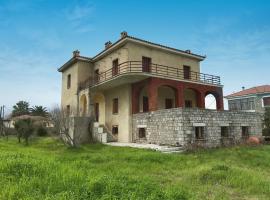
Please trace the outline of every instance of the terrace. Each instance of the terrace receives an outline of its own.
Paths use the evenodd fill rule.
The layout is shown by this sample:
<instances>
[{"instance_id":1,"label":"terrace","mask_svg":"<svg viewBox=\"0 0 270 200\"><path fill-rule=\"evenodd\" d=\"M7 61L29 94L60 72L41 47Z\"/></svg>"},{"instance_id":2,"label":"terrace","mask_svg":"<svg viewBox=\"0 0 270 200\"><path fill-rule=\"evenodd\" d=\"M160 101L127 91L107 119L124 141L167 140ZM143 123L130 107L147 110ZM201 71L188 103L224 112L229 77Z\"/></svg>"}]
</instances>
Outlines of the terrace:
<instances>
[{"instance_id":1,"label":"terrace","mask_svg":"<svg viewBox=\"0 0 270 200\"><path fill-rule=\"evenodd\" d=\"M215 86L221 86L220 76L211 75L192 71L188 69L182 69L174 67L157 64L151 63L144 63L141 61L127 61L117 65L116 65L106 71L102 72L95 72L94 77L92 77L83 82L80 83L79 88L84 89L88 87L92 87L100 85L114 79L118 79L120 83L133 83L144 79L150 77L155 77L187 82L210 85ZM129 77L131 74L133 77L131 80ZM120 77L123 79L119 79Z\"/></svg>"}]
</instances>

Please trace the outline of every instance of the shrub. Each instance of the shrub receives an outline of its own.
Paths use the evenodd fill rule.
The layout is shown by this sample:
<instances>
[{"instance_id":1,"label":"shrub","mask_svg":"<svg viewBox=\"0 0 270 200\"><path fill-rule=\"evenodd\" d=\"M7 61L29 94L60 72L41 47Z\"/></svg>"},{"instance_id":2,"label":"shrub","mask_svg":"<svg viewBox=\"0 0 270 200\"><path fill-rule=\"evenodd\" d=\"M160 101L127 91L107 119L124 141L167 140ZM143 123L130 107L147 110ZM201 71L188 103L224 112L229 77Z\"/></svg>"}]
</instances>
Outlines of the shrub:
<instances>
[{"instance_id":1,"label":"shrub","mask_svg":"<svg viewBox=\"0 0 270 200\"><path fill-rule=\"evenodd\" d=\"M270 136L270 128L264 128L263 131L263 136Z\"/></svg>"},{"instance_id":2,"label":"shrub","mask_svg":"<svg viewBox=\"0 0 270 200\"><path fill-rule=\"evenodd\" d=\"M39 126L36 131L36 134L41 137L43 137L47 135L48 133L46 129L47 128L45 128L41 126Z\"/></svg>"},{"instance_id":3,"label":"shrub","mask_svg":"<svg viewBox=\"0 0 270 200\"><path fill-rule=\"evenodd\" d=\"M28 118L29 119L22 119L15 122L15 128L17 132L17 136L20 143L21 142L21 138L25 139L26 146L27 144L28 146L28 141L30 136L33 134L34 130L34 126L32 120Z\"/></svg>"}]
</instances>

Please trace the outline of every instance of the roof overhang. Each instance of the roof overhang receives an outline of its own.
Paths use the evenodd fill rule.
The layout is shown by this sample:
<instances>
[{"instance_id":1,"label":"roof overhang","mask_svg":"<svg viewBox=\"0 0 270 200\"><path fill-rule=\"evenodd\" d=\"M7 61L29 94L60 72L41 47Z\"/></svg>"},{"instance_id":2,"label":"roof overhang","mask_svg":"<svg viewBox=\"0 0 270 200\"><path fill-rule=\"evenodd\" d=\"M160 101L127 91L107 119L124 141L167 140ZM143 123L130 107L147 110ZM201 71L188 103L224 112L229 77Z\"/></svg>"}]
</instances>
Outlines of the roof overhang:
<instances>
[{"instance_id":1,"label":"roof overhang","mask_svg":"<svg viewBox=\"0 0 270 200\"><path fill-rule=\"evenodd\" d=\"M129 36L127 36L117 41L108 48L104 50L91 59L94 61L96 61L100 59L108 54L124 45L128 42L132 42L136 44L138 44L152 48L160 49L161 50L172 53L187 57L195 59L199 61L205 60L206 56L196 55L198 54L189 53L185 51L169 47L154 43L150 42L144 40Z\"/></svg>"},{"instance_id":2,"label":"roof overhang","mask_svg":"<svg viewBox=\"0 0 270 200\"><path fill-rule=\"evenodd\" d=\"M91 62L92 60L93 59L81 56L75 56L77 57L73 57L58 69L58 72L62 72L69 68L71 65L79 61L86 62Z\"/></svg>"}]
</instances>

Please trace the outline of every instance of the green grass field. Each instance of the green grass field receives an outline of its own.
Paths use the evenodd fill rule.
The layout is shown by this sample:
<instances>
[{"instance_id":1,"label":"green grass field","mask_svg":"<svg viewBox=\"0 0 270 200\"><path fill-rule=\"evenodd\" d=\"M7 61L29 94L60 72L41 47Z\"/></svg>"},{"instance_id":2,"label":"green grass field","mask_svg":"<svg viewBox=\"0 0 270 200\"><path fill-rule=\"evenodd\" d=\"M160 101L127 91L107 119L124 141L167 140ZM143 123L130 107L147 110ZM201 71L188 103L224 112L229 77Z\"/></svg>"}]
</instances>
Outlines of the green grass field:
<instances>
[{"instance_id":1,"label":"green grass field","mask_svg":"<svg viewBox=\"0 0 270 200\"><path fill-rule=\"evenodd\" d=\"M248 147L238 147L223 149L214 149L195 153L177 154L164 154L152 151L120 147L113 147L102 145L85 145L78 149L71 149L66 147L61 143L51 138L33 139L28 147L18 143L14 137L8 140L0 139L0 199L99 199L219 199L270 199L270 146Z\"/></svg>"}]
</instances>

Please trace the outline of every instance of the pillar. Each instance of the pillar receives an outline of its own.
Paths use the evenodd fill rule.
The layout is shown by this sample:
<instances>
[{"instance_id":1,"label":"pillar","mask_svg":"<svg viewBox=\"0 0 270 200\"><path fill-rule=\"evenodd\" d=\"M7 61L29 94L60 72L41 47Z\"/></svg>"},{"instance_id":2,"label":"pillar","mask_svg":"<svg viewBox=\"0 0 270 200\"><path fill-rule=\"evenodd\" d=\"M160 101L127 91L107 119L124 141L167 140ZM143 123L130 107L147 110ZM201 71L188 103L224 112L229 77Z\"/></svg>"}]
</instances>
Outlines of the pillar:
<instances>
[{"instance_id":1,"label":"pillar","mask_svg":"<svg viewBox=\"0 0 270 200\"><path fill-rule=\"evenodd\" d=\"M150 79L148 83L147 84L148 100L149 107L149 111L156 111L158 108L158 101L157 103L158 97L158 89L153 79Z\"/></svg>"}]
</instances>

